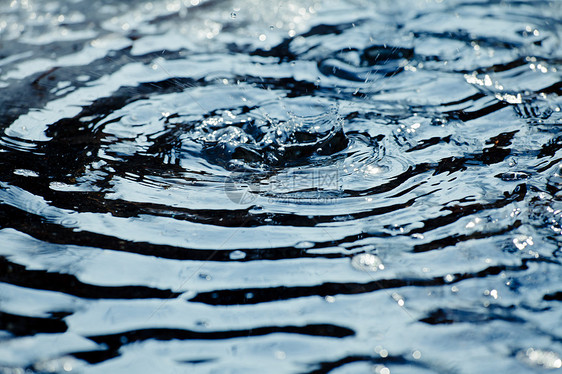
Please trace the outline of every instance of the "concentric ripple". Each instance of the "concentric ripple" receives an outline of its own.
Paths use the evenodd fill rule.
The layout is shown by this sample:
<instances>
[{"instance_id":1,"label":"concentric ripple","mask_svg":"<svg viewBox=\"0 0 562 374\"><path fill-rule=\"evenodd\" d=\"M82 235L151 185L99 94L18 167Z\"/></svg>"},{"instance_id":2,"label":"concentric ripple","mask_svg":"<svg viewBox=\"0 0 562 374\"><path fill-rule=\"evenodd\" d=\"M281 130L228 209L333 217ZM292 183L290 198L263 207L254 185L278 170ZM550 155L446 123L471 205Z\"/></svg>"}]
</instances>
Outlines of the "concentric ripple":
<instances>
[{"instance_id":1,"label":"concentric ripple","mask_svg":"<svg viewBox=\"0 0 562 374\"><path fill-rule=\"evenodd\" d=\"M562 3L551 1L306 1L176 1L102 2L17 0L0 4L0 356L0 373L232 372L237 373L411 373L540 372L562 368L561 244L562 224L562 83Z\"/></svg>"}]
</instances>

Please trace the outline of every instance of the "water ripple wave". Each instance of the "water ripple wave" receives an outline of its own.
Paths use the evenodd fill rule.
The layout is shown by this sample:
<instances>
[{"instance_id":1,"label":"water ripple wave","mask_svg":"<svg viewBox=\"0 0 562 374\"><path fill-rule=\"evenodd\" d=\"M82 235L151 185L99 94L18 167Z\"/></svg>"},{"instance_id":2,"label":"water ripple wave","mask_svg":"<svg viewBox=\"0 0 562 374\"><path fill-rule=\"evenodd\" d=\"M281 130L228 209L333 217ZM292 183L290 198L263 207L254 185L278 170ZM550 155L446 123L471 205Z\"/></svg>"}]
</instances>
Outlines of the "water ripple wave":
<instances>
[{"instance_id":1,"label":"water ripple wave","mask_svg":"<svg viewBox=\"0 0 562 374\"><path fill-rule=\"evenodd\" d=\"M562 4L556 1L271 1L152 1L48 2L14 0L0 7L0 373L131 372L419 373L536 372L562 368L561 256L562 124Z\"/></svg>"}]
</instances>

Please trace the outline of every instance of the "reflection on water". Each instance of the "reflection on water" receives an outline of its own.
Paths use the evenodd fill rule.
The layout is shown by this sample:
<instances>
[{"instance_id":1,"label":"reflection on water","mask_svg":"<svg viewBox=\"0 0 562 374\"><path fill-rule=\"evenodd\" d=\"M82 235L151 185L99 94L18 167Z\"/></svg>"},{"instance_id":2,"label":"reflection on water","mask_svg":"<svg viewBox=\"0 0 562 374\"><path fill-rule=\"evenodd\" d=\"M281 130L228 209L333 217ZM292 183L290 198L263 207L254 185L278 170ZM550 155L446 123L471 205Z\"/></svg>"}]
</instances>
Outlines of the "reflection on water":
<instances>
[{"instance_id":1,"label":"reflection on water","mask_svg":"<svg viewBox=\"0 0 562 374\"><path fill-rule=\"evenodd\" d=\"M118 372L441 373L507 372L524 373L562 368L561 172L562 76L562 3L555 1L272 1L80 1L13 0L0 5L0 373Z\"/></svg>"}]
</instances>

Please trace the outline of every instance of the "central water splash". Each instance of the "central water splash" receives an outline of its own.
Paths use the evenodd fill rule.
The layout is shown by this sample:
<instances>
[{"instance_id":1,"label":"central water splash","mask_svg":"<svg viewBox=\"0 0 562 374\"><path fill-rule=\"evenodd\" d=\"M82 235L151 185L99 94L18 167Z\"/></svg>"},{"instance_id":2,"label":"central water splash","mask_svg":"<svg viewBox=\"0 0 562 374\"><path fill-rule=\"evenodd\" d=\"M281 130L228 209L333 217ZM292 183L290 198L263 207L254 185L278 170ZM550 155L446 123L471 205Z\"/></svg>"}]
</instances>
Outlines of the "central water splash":
<instances>
[{"instance_id":1,"label":"central water splash","mask_svg":"<svg viewBox=\"0 0 562 374\"><path fill-rule=\"evenodd\" d=\"M197 136L190 139L203 144L203 155L209 162L221 165L230 170L241 169L268 170L268 169L309 164L314 158L330 156L345 149L349 143L344 131L343 122L335 106L302 104L298 102L288 102L288 107L281 103L282 115L240 110L236 116L233 110L212 116L202 121L193 134ZM229 120L225 122L225 113Z\"/></svg>"}]
</instances>

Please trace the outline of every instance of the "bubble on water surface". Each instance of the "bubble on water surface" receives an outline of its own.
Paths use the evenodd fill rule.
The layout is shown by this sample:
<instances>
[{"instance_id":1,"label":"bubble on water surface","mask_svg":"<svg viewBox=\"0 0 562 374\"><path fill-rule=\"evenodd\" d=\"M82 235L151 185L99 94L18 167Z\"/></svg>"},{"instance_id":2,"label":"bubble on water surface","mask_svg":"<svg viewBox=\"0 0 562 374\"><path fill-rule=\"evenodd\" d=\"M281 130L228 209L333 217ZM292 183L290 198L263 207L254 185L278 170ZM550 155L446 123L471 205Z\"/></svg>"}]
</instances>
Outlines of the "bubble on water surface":
<instances>
[{"instance_id":1,"label":"bubble on water surface","mask_svg":"<svg viewBox=\"0 0 562 374\"><path fill-rule=\"evenodd\" d=\"M229 258L232 260L240 260L245 258L246 257L246 253L242 251L238 250L234 250L236 251L232 251L229 255Z\"/></svg>"},{"instance_id":2,"label":"bubble on water surface","mask_svg":"<svg viewBox=\"0 0 562 374\"><path fill-rule=\"evenodd\" d=\"M528 349L520 351L517 353L516 357L522 361L532 366L538 366L547 369L558 369L562 368L562 359L560 355L552 351L533 348L528 348Z\"/></svg>"},{"instance_id":3,"label":"bubble on water surface","mask_svg":"<svg viewBox=\"0 0 562 374\"><path fill-rule=\"evenodd\" d=\"M354 256L351 261L351 265L357 270L368 272L375 272L384 269L384 265L379 257L375 255L367 253L363 253Z\"/></svg>"}]
</instances>

